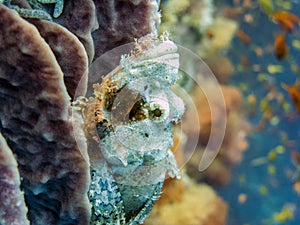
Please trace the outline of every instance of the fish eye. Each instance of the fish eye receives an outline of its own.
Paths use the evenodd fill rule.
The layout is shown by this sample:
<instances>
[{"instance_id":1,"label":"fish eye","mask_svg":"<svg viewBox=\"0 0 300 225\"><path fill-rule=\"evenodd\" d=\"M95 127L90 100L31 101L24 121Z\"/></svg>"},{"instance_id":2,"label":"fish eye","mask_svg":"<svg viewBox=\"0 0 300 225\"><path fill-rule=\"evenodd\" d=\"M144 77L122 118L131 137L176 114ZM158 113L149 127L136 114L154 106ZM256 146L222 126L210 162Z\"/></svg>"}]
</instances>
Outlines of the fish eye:
<instances>
[{"instance_id":1,"label":"fish eye","mask_svg":"<svg viewBox=\"0 0 300 225\"><path fill-rule=\"evenodd\" d=\"M152 111L153 115L153 116L158 118L162 116L163 112L160 108L157 108Z\"/></svg>"},{"instance_id":2,"label":"fish eye","mask_svg":"<svg viewBox=\"0 0 300 225\"><path fill-rule=\"evenodd\" d=\"M152 102L154 103L150 103L149 115L149 119L153 120L155 122L160 122L164 120L168 117L168 104L164 104L163 102Z\"/></svg>"}]
</instances>

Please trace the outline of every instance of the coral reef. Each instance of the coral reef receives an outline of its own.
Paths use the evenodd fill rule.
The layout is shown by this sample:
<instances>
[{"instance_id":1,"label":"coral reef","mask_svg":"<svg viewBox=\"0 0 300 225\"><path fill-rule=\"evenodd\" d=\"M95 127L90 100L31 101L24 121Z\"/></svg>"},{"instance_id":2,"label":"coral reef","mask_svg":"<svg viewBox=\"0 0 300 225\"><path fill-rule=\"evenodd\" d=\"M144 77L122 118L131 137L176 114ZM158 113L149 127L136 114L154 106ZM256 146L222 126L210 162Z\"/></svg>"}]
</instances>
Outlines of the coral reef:
<instances>
[{"instance_id":1,"label":"coral reef","mask_svg":"<svg viewBox=\"0 0 300 225\"><path fill-rule=\"evenodd\" d=\"M162 23L159 30L163 32L167 30L174 34L175 41L181 44L186 43L189 47L192 43L199 45L199 37L205 30L213 21L213 10L214 12L213 2L210 0L196 1L198 0L184 0L180 1L174 0L170 0L163 3L162 6ZM188 33L190 35L185 35Z\"/></svg>"},{"instance_id":2,"label":"coral reef","mask_svg":"<svg viewBox=\"0 0 300 225\"><path fill-rule=\"evenodd\" d=\"M70 1L65 1L64 7L64 11L60 17L54 19L55 22L61 25L66 28L71 32L78 37L78 38L83 44L85 48L90 62L93 60L95 52L94 43L91 33L98 28L98 20L96 19L100 17L96 14L94 1L90 0L74 0Z\"/></svg>"},{"instance_id":3,"label":"coral reef","mask_svg":"<svg viewBox=\"0 0 300 225\"><path fill-rule=\"evenodd\" d=\"M205 61L216 77L219 83L224 84L226 84L228 78L234 71L234 67L231 61L226 57L219 55L221 56L211 55L207 55L205 59Z\"/></svg>"},{"instance_id":4,"label":"coral reef","mask_svg":"<svg viewBox=\"0 0 300 225\"><path fill-rule=\"evenodd\" d=\"M0 224L5 225L29 225L29 221L27 219L27 208L26 208L23 194L20 189L20 176L17 167L17 163L10 148L8 146L5 140L1 134L0 135L0 181L0 185L1 189L0 196Z\"/></svg>"},{"instance_id":5,"label":"coral reef","mask_svg":"<svg viewBox=\"0 0 300 225\"><path fill-rule=\"evenodd\" d=\"M222 16L218 16L211 25L207 27L206 33L203 37L200 45L198 54L200 55L210 68L218 80L222 84L226 84L227 79L234 71L234 67L232 63L229 58L225 57L223 53L227 50L230 45L233 38L237 30L238 26L237 22L223 17Z\"/></svg>"},{"instance_id":6,"label":"coral reef","mask_svg":"<svg viewBox=\"0 0 300 225\"><path fill-rule=\"evenodd\" d=\"M216 195L212 188L204 184L197 184L188 178L183 178L184 182L176 180L172 180L166 185L168 186L165 193L163 193L161 198L154 207L144 225L188 225L192 224L203 225L221 225L225 224L227 213L227 207L226 203Z\"/></svg>"},{"instance_id":7,"label":"coral reef","mask_svg":"<svg viewBox=\"0 0 300 225\"><path fill-rule=\"evenodd\" d=\"M212 101L208 102L204 94L200 89L196 89L192 94L194 97L194 103L198 109L199 125L200 129L198 146L194 153L192 158L187 163L187 173L192 177L199 181L205 180L212 184L225 185L230 180L230 171L232 166L241 161L242 155L247 148L247 142L246 137L249 131L249 125L244 118L241 110L242 96L240 92L235 88L226 86L221 86L223 94L225 100L227 123L225 135L221 148L221 150L217 158L207 170L200 174L198 170L199 163L206 145L211 134L215 137L223 138L223 134L218 132L214 133L211 133L211 128L212 120L210 108L218 109L221 105L221 99L216 96ZM187 110L187 113L185 123L183 128L187 135L188 136L193 136L199 133L197 126L194 126L194 121ZM222 120L224 119L222 113L216 119ZM209 90L213 93L215 87L211 86Z\"/></svg>"},{"instance_id":8,"label":"coral reef","mask_svg":"<svg viewBox=\"0 0 300 225\"><path fill-rule=\"evenodd\" d=\"M196 0L185 0L181 1L173 0L162 3L162 23L160 26L160 32L163 32L167 30L171 33L171 37L174 33L174 41L179 44L185 47L194 50L192 51L205 59L209 57L214 57L218 55L220 51L225 50L229 45L238 27L237 22L227 19L220 15L214 15L214 7L211 0L198 1Z\"/></svg>"},{"instance_id":9,"label":"coral reef","mask_svg":"<svg viewBox=\"0 0 300 225\"><path fill-rule=\"evenodd\" d=\"M133 42L135 38L139 38L150 33L157 33L157 29L160 22L160 14L158 11L158 5L156 0L104 0L94 0L96 7L97 16L99 25L99 28L92 33L95 46L95 59L105 52L126 43Z\"/></svg>"},{"instance_id":10,"label":"coral reef","mask_svg":"<svg viewBox=\"0 0 300 225\"><path fill-rule=\"evenodd\" d=\"M57 24L46 21L31 19L27 20L35 26L38 30L40 34L45 40L50 47L63 73L64 83L67 89L68 94L74 101L75 91L77 96L86 94L87 77L88 69L88 62L86 52L83 46L79 40L70 32L65 28Z\"/></svg>"},{"instance_id":11,"label":"coral reef","mask_svg":"<svg viewBox=\"0 0 300 225\"><path fill-rule=\"evenodd\" d=\"M87 224L89 220L89 202L86 195L89 181L88 164L83 158L81 152L84 148L80 149L73 136L73 130L69 115L70 105L69 97L63 80L63 74L50 48L34 26L24 20L20 16L4 6L0 5L1 20L0 25L0 51L1 71L0 75L1 83L0 99L1 105L0 109L1 131L7 142L17 158L19 171L22 178L22 188L25 193L26 204L29 210L28 217L32 224Z\"/></svg>"},{"instance_id":12,"label":"coral reef","mask_svg":"<svg viewBox=\"0 0 300 225\"><path fill-rule=\"evenodd\" d=\"M238 26L237 22L234 21L223 17L222 16L218 16L213 22L210 26L207 27L206 35L204 35L201 44L201 48L200 46L201 51L198 52L200 56L204 57L205 59L208 57L216 57L222 51L226 50L230 45L231 41L235 34L237 30Z\"/></svg>"}]
</instances>

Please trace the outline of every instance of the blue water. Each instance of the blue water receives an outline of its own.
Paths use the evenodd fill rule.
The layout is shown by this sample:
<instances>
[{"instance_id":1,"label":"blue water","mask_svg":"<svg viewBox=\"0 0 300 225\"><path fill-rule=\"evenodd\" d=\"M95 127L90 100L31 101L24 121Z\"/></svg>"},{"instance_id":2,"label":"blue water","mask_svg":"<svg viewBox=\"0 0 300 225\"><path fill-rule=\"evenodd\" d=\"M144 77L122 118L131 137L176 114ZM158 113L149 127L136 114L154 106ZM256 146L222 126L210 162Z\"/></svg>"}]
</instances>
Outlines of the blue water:
<instances>
[{"instance_id":1,"label":"blue water","mask_svg":"<svg viewBox=\"0 0 300 225\"><path fill-rule=\"evenodd\" d=\"M245 153L242 162L233 169L232 180L226 187L218 188L218 192L229 204L229 213L227 225L258 225L271 224L300 225L300 196L293 190L294 176L296 168L291 159L291 151L296 150L300 153L300 116L294 109L288 94L281 86L282 82L292 85L296 79L300 80L300 74L291 72L290 66L292 61L300 66L300 50L293 47L291 43L293 39L300 40L300 28L296 27L294 33L287 35L286 40L289 47L289 54L286 60L280 61L276 59L273 52L266 53L261 57L256 56L254 49L257 47L266 48L267 45L272 49L275 34L281 33L279 26L270 20L267 15L260 11L255 0L253 2L253 7L245 10L241 16L241 24L240 29L247 33L251 38L251 45L247 46L238 38L234 38L232 45L226 55L232 60L236 67L240 64L240 55L246 55L249 60L249 67L241 71L237 71L229 78L229 84L239 87L245 87L241 89L245 97L251 94L255 94L257 101L257 109L255 115L247 115L249 122L254 126L258 124L262 117L262 113L259 106L260 100L265 97L270 91L267 87L268 85L277 88L277 93L282 93L286 102L291 103L291 109L286 113L275 100L270 102L274 116L279 117L279 123L274 125L267 124L263 130L259 131L252 131L248 137L249 143L249 148ZM285 150L282 154L278 154L274 161L270 161L258 166L253 166L252 161L254 159L267 156L270 150L274 149L277 145L282 145ZM281 223L274 220L274 213L282 210L284 206L290 206L294 207L293 214L294 218L283 221ZM271 74L267 72L267 66L271 64L281 65L284 68L282 73ZM294 2L291 11L300 17L300 1ZM242 21L243 15L248 14L253 16L254 20L254 24L249 24ZM242 203L237 202L239 194L245 194L247 198L246 202ZM254 72L251 66L255 64L259 64L262 69L258 72ZM266 74L266 81L259 81L258 78L260 72L262 73ZM268 172L268 166L274 166L276 171L273 175ZM284 140L286 135L289 142ZM230 0L227 4L232 4Z\"/></svg>"}]
</instances>

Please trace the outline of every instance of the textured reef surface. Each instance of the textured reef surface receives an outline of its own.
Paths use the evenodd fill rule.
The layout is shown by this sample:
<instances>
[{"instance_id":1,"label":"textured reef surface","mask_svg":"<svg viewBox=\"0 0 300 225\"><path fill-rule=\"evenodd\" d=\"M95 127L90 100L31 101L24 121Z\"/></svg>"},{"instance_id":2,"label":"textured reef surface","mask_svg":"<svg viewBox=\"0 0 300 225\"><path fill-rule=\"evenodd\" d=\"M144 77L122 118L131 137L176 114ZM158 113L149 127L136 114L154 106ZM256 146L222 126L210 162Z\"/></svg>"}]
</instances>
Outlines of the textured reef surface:
<instances>
[{"instance_id":1,"label":"textured reef surface","mask_svg":"<svg viewBox=\"0 0 300 225\"><path fill-rule=\"evenodd\" d=\"M1 168L0 166L1 176L0 182L1 190L0 196L1 204L0 206L1 210L1 221L0 219L1 224L14 224L27 225L30 223L27 219L27 209L25 205L23 193L20 190L20 176L17 167L17 163L11 151L2 135L0 137L0 162Z\"/></svg>"},{"instance_id":2,"label":"textured reef surface","mask_svg":"<svg viewBox=\"0 0 300 225\"><path fill-rule=\"evenodd\" d=\"M22 188L25 194L26 203L28 207L28 217L32 224L38 224L42 221L47 221L48 224L66 223L63 221L73 221L71 223L86 224L88 220L88 200L86 194L89 179L87 163L82 159L82 155L75 140L72 136L73 130L69 115L70 105L70 98L64 84L62 71L50 47L40 35L37 29L18 15L1 4L1 10L1 57L1 107L0 111L1 125L1 132L17 158L19 171L22 178Z\"/></svg>"}]
</instances>

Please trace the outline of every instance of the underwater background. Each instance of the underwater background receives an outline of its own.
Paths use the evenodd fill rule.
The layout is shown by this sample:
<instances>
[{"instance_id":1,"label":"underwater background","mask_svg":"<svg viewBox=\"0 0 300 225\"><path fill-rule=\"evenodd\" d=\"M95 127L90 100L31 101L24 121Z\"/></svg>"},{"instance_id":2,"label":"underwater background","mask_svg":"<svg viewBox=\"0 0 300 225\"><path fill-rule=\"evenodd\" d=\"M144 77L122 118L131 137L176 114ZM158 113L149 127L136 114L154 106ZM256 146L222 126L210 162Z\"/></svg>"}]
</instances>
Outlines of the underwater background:
<instances>
[{"instance_id":1,"label":"underwater background","mask_svg":"<svg viewBox=\"0 0 300 225\"><path fill-rule=\"evenodd\" d=\"M259 127L248 136L249 145L248 149L244 154L243 160L234 167L231 181L224 187L218 188L218 193L229 203L229 212L227 224L231 225L270 224L277 224L296 225L300 224L300 193L294 189L297 181L297 166L292 158L291 151L299 151L300 118L287 91L282 87L282 83L292 85L299 77L300 48L299 50L300 30L297 25L294 31L286 35L286 43L288 47L288 54L284 60L278 60L275 56L273 49L274 37L283 32L280 28L261 7L260 1L252 1L252 4L245 8L243 12L239 17L240 25L239 29L245 32L251 39L251 43L246 45L238 37L234 38L231 45L226 54L235 65L235 71L229 78L228 83L237 87L243 92L247 117L252 126ZM273 1L273 7L279 10L286 10L300 17L300 1ZM233 1L217 1L221 5L234 6ZM262 121L267 113L271 113L267 122L261 127ZM259 55L254 51L258 48L264 49L264 55ZM241 57L245 57L247 61L246 67L241 64ZM251 107L247 106L253 97L257 100ZM247 196L245 202L239 201L239 196ZM244 21L247 16L253 19L251 23Z\"/></svg>"},{"instance_id":2,"label":"underwater background","mask_svg":"<svg viewBox=\"0 0 300 225\"><path fill-rule=\"evenodd\" d=\"M74 225L98 224L195 225L300 225L300 117L300 0L274 0L92 0L52 1L32 0L0 1L0 217L0 225ZM135 169L146 164L142 174L113 162L107 163L111 156L103 151L112 149L121 152L120 156L128 157ZM119 120L128 115L129 120L116 125L125 126L125 131L115 135L108 116L103 117L103 110L110 115L117 112ZM138 99L119 90L141 78L148 78L134 86L144 98ZM155 98L146 91L149 83L159 89ZM136 129L135 125L145 120L155 125L153 130L146 122L142 129ZM123 103L133 103L118 111L116 106ZM162 161L157 153L157 148L165 150ZM215 142L210 151L206 151L212 136ZM130 183L116 182L120 174ZM178 83L170 88L179 73L182 77ZM151 174L153 168L157 168L160 175ZM157 122L168 121L163 129ZM149 104L145 101L147 96L155 100ZM153 67L149 67L148 60L154 60ZM180 99L174 96L173 92L184 100L185 107ZM170 82L159 81L171 77ZM131 70L137 61L139 66ZM113 164L119 169L111 170ZM155 150L148 155L147 150ZM167 98L161 98L168 92ZM180 180L178 170L182 172Z\"/></svg>"}]
</instances>

